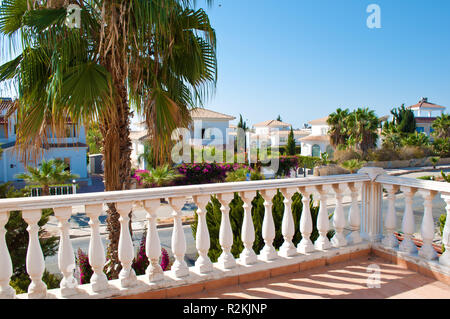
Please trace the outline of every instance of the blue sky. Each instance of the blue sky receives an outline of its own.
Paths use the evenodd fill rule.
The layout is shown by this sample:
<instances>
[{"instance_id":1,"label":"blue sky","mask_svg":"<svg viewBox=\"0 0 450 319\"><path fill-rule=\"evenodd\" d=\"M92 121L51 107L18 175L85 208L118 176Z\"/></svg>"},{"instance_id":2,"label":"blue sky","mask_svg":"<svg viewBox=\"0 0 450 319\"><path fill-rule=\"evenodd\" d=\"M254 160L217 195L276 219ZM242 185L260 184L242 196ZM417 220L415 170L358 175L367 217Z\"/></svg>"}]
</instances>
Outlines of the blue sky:
<instances>
[{"instance_id":1,"label":"blue sky","mask_svg":"<svg viewBox=\"0 0 450 319\"><path fill-rule=\"evenodd\" d=\"M428 97L431 102L450 107L450 1L445 0L272 0L216 0L212 7L206 9L217 34L218 42L218 81L216 94L205 106L211 109L238 117L241 113L250 125L262 121L276 118L279 113L283 120L298 128L308 121L325 116L340 107L348 108L367 107L374 109L378 116L387 115L391 109L404 103L408 106L416 103L422 97ZM365 23L370 14L365 11L369 4L377 4L381 9L381 29L369 29ZM205 6L204 2L198 1L198 6Z\"/></svg>"}]
</instances>

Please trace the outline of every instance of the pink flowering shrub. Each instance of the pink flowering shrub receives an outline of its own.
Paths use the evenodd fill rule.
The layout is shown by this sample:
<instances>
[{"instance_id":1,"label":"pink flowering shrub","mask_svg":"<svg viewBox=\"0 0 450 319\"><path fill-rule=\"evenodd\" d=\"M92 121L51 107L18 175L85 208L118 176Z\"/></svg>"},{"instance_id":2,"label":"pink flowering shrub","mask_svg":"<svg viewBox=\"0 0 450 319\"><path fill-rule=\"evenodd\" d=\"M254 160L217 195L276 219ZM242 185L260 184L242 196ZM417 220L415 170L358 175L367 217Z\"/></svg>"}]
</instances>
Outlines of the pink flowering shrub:
<instances>
[{"instance_id":1,"label":"pink flowering shrub","mask_svg":"<svg viewBox=\"0 0 450 319\"><path fill-rule=\"evenodd\" d=\"M220 163L185 163L177 166L176 168L181 175L185 176L178 181L177 180L177 185L203 184L224 182L226 178L228 172L231 172L241 168L247 168L248 166L244 164Z\"/></svg>"}]
</instances>

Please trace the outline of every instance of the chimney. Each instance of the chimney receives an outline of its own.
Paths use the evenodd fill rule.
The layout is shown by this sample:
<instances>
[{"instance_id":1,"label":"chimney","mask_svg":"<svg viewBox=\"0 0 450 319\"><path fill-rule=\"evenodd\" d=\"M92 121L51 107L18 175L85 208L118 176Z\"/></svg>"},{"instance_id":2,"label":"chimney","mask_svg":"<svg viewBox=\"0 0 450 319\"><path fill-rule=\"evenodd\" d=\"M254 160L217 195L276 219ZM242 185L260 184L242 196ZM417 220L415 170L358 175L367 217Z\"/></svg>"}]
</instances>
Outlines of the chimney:
<instances>
[{"instance_id":1,"label":"chimney","mask_svg":"<svg viewBox=\"0 0 450 319\"><path fill-rule=\"evenodd\" d=\"M424 102L427 103L428 102L428 98L426 97L422 97L421 101L419 102L424 103Z\"/></svg>"}]
</instances>

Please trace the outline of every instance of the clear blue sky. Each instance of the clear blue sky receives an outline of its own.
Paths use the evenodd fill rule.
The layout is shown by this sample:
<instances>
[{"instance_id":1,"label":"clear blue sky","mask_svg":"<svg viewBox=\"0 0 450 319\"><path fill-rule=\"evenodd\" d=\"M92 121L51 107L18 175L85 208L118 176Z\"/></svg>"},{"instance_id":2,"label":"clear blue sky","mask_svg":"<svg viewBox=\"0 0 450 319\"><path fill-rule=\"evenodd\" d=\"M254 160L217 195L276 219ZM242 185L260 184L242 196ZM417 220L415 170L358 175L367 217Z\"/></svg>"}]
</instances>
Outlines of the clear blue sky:
<instances>
[{"instance_id":1,"label":"clear blue sky","mask_svg":"<svg viewBox=\"0 0 450 319\"><path fill-rule=\"evenodd\" d=\"M391 109L404 103L408 106L417 103L421 97L428 97L430 101L445 106L450 112L450 0L262 0L215 0L214 5L207 10L218 37L218 81L216 94L205 106L211 109L238 117L241 113L250 125L262 121L276 118L279 113L283 120L301 128L307 121L325 116L340 107L348 108L367 107L374 109L378 116L387 115ZM369 4L377 4L381 9L381 29L369 29L365 23L370 14L365 11ZM196 5L206 7L205 2L199 0Z\"/></svg>"}]
</instances>

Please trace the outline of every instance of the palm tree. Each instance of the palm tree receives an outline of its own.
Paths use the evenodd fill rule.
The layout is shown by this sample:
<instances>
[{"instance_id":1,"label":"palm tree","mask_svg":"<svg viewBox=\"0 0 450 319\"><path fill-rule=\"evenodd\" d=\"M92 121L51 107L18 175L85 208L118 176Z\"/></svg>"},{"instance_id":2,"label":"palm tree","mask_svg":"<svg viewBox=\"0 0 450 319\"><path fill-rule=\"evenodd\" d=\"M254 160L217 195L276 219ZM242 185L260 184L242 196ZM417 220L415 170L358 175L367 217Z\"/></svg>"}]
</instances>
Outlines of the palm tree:
<instances>
[{"instance_id":1,"label":"palm tree","mask_svg":"<svg viewBox=\"0 0 450 319\"><path fill-rule=\"evenodd\" d=\"M369 149L374 148L377 142L378 136L377 132L379 124L379 120L374 111L367 108L359 108L352 112L349 116L347 124L350 131L350 137L357 148L362 151L363 157L367 155Z\"/></svg>"},{"instance_id":2,"label":"palm tree","mask_svg":"<svg viewBox=\"0 0 450 319\"><path fill-rule=\"evenodd\" d=\"M190 8L191 0L85 0L71 1L77 3L81 9L81 28L70 28L65 23L67 11L65 6L69 1L64 0L3 0L0 6L0 33L11 39L10 61L0 66L0 82L9 81L18 87L19 98L9 113L17 111L17 145L23 157L36 156L46 143L48 133L63 137L67 119L86 125L97 121L103 138L104 178L106 191L129 189L131 181L131 151L130 128L131 106L143 117L148 127L156 162L160 165L171 146L170 140L172 131L178 127L186 127L190 121L189 108L202 103L215 88L217 69L215 46L215 33L204 10L194 10ZM117 277L120 270L118 255L118 245L120 228L119 215L114 204L108 204L107 226L109 233L108 257L110 262L107 270L112 277Z\"/></svg>"},{"instance_id":3,"label":"palm tree","mask_svg":"<svg viewBox=\"0 0 450 319\"><path fill-rule=\"evenodd\" d=\"M343 110L339 107L334 113L330 114L327 120L327 124L331 127L330 128L328 133L330 137L330 143L335 149L339 146L347 143L348 135L346 122L348 118L349 114L349 110L347 109Z\"/></svg>"},{"instance_id":4,"label":"palm tree","mask_svg":"<svg viewBox=\"0 0 450 319\"><path fill-rule=\"evenodd\" d=\"M432 124L432 129L435 130L431 133L437 138L450 138L450 114L442 114L435 119Z\"/></svg>"},{"instance_id":5,"label":"palm tree","mask_svg":"<svg viewBox=\"0 0 450 319\"><path fill-rule=\"evenodd\" d=\"M166 164L155 168L151 168L148 172L140 173L142 183L147 187L159 187L168 186L172 184L176 179L183 176L183 175L176 173L174 169L170 168L168 164Z\"/></svg>"},{"instance_id":6,"label":"palm tree","mask_svg":"<svg viewBox=\"0 0 450 319\"><path fill-rule=\"evenodd\" d=\"M79 177L78 175L72 174L66 170L67 166L64 162L56 160L50 160L48 161L43 161L39 167L40 168L36 168L31 166L27 166L28 173L22 173L15 176L16 178L25 180L29 184L40 185L42 188L42 195L46 196L50 195L50 186L52 185L61 184L71 180Z\"/></svg>"},{"instance_id":7,"label":"palm tree","mask_svg":"<svg viewBox=\"0 0 450 319\"><path fill-rule=\"evenodd\" d=\"M355 173L361 168L362 168L365 163L364 161L361 161L357 159L353 159L345 161L344 162L340 164L340 166L350 171L351 174Z\"/></svg>"}]
</instances>

